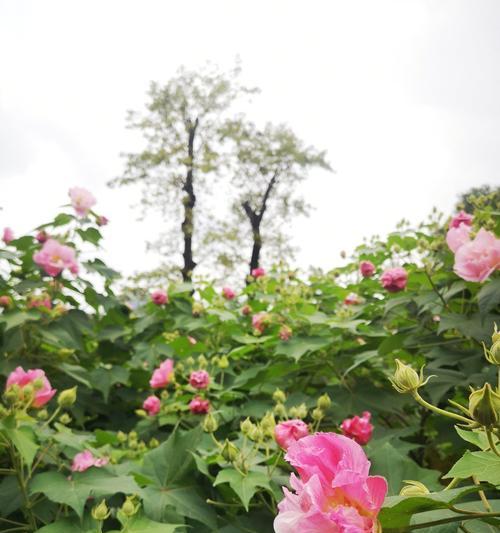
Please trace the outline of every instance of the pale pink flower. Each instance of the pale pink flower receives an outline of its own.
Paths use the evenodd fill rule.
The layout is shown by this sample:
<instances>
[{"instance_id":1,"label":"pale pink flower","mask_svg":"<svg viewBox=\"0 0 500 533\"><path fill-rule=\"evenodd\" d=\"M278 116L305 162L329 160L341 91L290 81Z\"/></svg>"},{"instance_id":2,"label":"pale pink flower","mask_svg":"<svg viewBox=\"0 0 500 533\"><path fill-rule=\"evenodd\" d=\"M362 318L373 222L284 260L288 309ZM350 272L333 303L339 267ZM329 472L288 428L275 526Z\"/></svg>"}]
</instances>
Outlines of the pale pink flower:
<instances>
[{"instance_id":1,"label":"pale pink flower","mask_svg":"<svg viewBox=\"0 0 500 533\"><path fill-rule=\"evenodd\" d=\"M153 373L149 383L152 388L162 388L166 386L170 381L172 377L174 370L174 363L172 359L167 359L160 364L159 368L155 369Z\"/></svg>"},{"instance_id":2,"label":"pale pink flower","mask_svg":"<svg viewBox=\"0 0 500 533\"><path fill-rule=\"evenodd\" d=\"M352 439L333 433L318 433L303 438L291 444L284 458L298 471L300 478L292 474L289 481L294 492L284 488L285 497L278 505L279 513L274 522L275 533L375 533L380 531L377 518L387 492L387 481L381 476L368 476L370 464L360 446Z\"/></svg>"},{"instance_id":3,"label":"pale pink flower","mask_svg":"<svg viewBox=\"0 0 500 533\"><path fill-rule=\"evenodd\" d=\"M279 446L284 449L287 450L292 443L308 435L309 435L309 429L306 423L299 419L293 419L277 424L274 431L275 435L275 439Z\"/></svg>"},{"instance_id":4,"label":"pale pink flower","mask_svg":"<svg viewBox=\"0 0 500 533\"><path fill-rule=\"evenodd\" d=\"M376 269L375 265L370 261L361 261L359 267L361 273L363 277L371 277L375 273Z\"/></svg>"},{"instance_id":5,"label":"pale pink flower","mask_svg":"<svg viewBox=\"0 0 500 533\"><path fill-rule=\"evenodd\" d=\"M264 268L260 267L259 267L252 269L251 274L255 279L265 276L266 273Z\"/></svg>"},{"instance_id":6,"label":"pale pink flower","mask_svg":"<svg viewBox=\"0 0 500 533\"><path fill-rule=\"evenodd\" d=\"M41 250L37 252L33 255L34 262L43 268L47 274L54 277L60 274L65 268L69 269L71 273L76 274L78 273L78 265L75 256L75 251L73 248L61 244L57 241L53 239L48 239L44 244Z\"/></svg>"},{"instance_id":7,"label":"pale pink flower","mask_svg":"<svg viewBox=\"0 0 500 533\"><path fill-rule=\"evenodd\" d=\"M34 392L34 398L31 404L32 407L39 408L49 402L56 393L56 390L52 388L50 383L46 376L44 371L40 369L31 369L26 371L20 366L9 374L6 384L6 390L16 384L20 389L21 395L23 389L28 385L32 385Z\"/></svg>"},{"instance_id":8,"label":"pale pink flower","mask_svg":"<svg viewBox=\"0 0 500 533\"><path fill-rule=\"evenodd\" d=\"M69 194L73 208L74 208L78 216L82 217L87 215L93 205L95 205L96 201L95 197L87 190L83 188L79 187L74 187L69 190Z\"/></svg>"},{"instance_id":9,"label":"pale pink flower","mask_svg":"<svg viewBox=\"0 0 500 533\"><path fill-rule=\"evenodd\" d=\"M196 414L205 414L209 412L210 408L210 404L209 400L201 398L200 396L197 396L191 400L189 404L189 408L191 413Z\"/></svg>"},{"instance_id":10,"label":"pale pink flower","mask_svg":"<svg viewBox=\"0 0 500 533\"><path fill-rule=\"evenodd\" d=\"M44 230L42 230L37 233L36 238L37 241L42 244L46 242L49 238L49 237L48 233Z\"/></svg>"},{"instance_id":11,"label":"pale pink flower","mask_svg":"<svg viewBox=\"0 0 500 533\"><path fill-rule=\"evenodd\" d=\"M341 430L344 435L353 439L360 445L365 445L370 441L374 427L370 422L371 418L371 413L367 411L363 412L361 417L355 416L344 420L341 425Z\"/></svg>"},{"instance_id":12,"label":"pale pink flower","mask_svg":"<svg viewBox=\"0 0 500 533\"><path fill-rule=\"evenodd\" d=\"M389 292L397 292L402 290L406 287L408 279L408 273L404 268L400 267L394 267L396 268L387 269L382 275L380 279L383 287Z\"/></svg>"},{"instance_id":13,"label":"pale pink flower","mask_svg":"<svg viewBox=\"0 0 500 533\"><path fill-rule=\"evenodd\" d=\"M192 345L196 345L197 344L197 340L193 337L192 336L188 336L187 338L189 343Z\"/></svg>"},{"instance_id":14,"label":"pale pink flower","mask_svg":"<svg viewBox=\"0 0 500 533\"><path fill-rule=\"evenodd\" d=\"M191 386L197 389L206 389L210 382L210 376L207 371L203 370L199 370L197 371L192 371L189 378L189 382Z\"/></svg>"},{"instance_id":15,"label":"pale pink flower","mask_svg":"<svg viewBox=\"0 0 500 533\"><path fill-rule=\"evenodd\" d=\"M7 308L12 304L12 300L10 296L6 295L2 295L1 297L0 295L0 307Z\"/></svg>"},{"instance_id":16,"label":"pale pink flower","mask_svg":"<svg viewBox=\"0 0 500 533\"><path fill-rule=\"evenodd\" d=\"M228 287L224 287L222 290L222 294L225 299L230 300L234 299L236 295L236 294L232 289Z\"/></svg>"},{"instance_id":17,"label":"pale pink flower","mask_svg":"<svg viewBox=\"0 0 500 533\"><path fill-rule=\"evenodd\" d=\"M451 219L449 226L449 228L457 228L461 225L471 226L474 217L471 215L463 211L460 212Z\"/></svg>"},{"instance_id":18,"label":"pale pink flower","mask_svg":"<svg viewBox=\"0 0 500 533\"><path fill-rule=\"evenodd\" d=\"M286 325L282 325L279 331L279 338L283 341L287 341L291 338L293 333L292 329L288 326Z\"/></svg>"},{"instance_id":19,"label":"pale pink flower","mask_svg":"<svg viewBox=\"0 0 500 533\"><path fill-rule=\"evenodd\" d=\"M4 243L8 245L13 239L14 241L14 234L13 230L9 227L5 227L3 231L3 235L2 240L3 238Z\"/></svg>"},{"instance_id":20,"label":"pale pink flower","mask_svg":"<svg viewBox=\"0 0 500 533\"><path fill-rule=\"evenodd\" d=\"M356 294L352 292L351 292L344 298L344 302L342 302L346 305L357 305L361 303L362 303L362 299Z\"/></svg>"},{"instance_id":21,"label":"pale pink flower","mask_svg":"<svg viewBox=\"0 0 500 533\"><path fill-rule=\"evenodd\" d=\"M471 227L464 224L462 224L457 227L452 227L447 231L446 240L448 246L453 253L457 252L460 247L464 244L470 241L470 235Z\"/></svg>"},{"instance_id":22,"label":"pale pink flower","mask_svg":"<svg viewBox=\"0 0 500 533\"><path fill-rule=\"evenodd\" d=\"M261 312L254 315L253 314L252 321L252 325L254 329L261 333L263 333L270 320L269 314L265 312Z\"/></svg>"},{"instance_id":23,"label":"pale pink flower","mask_svg":"<svg viewBox=\"0 0 500 533\"><path fill-rule=\"evenodd\" d=\"M163 290L159 289L154 291L151 294L151 300L157 305L163 305L168 303L169 299L168 294Z\"/></svg>"},{"instance_id":24,"label":"pale pink flower","mask_svg":"<svg viewBox=\"0 0 500 533\"><path fill-rule=\"evenodd\" d=\"M83 472L92 467L97 467L99 468L108 464L109 461L108 458L97 458L93 456L92 452L86 450L79 453L74 456L71 468L72 472Z\"/></svg>"},{"instance_id":25,"label":"pale pink flower","mask_svg":"<svg viewBox=\"0 0 500 533\"><path fill-rule=\"evenodd\" d=\"M475 238L471 241L461 246L456 252L454 268L455 273L463 279L468 281L481 282L485 280L496 270L500 269L500 239L497 239L494 234L481 228Z\"/></svg>"},{"instance_id":26,"label":"pale pink flower","mask_svg":"<svg viewBox=\"0 0 500 533\"><path fill-rule=\"evenodd\" d=\"M150 416L156 415L160 411L161 403L160 399L154 395L149 395L143 403L143 407L147 412Z\"/></svg>"}]
</instances>

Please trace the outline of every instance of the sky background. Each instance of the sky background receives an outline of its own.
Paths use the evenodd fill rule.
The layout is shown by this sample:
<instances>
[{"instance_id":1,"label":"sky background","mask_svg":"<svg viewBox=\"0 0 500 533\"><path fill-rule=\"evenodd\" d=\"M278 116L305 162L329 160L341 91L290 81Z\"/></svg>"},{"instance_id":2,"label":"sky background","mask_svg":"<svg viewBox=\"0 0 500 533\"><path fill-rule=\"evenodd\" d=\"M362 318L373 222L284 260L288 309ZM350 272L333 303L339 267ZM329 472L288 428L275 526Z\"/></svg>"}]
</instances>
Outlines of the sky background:
<instances>
[{"instance_id":1,"label":"sky background","mask_svg":"<svg viewBox=\"0 0 500 533\"><path fill-rule=\"evenodd\" d=\"M434 205L449 213L459 193L473 186L500 184L500 2L493 0L298 1L288 0L192 0L186 1L120 0L50 1L0 0L0 206L0 227L8 225L19 235L50 219L66 201L69 186L85 186L99 199L95 210L112 220L104 230L104 257L110 265L126 274L155 267L160 259L153 253L146 253L145 240L154 240L161 224L155 216L138 223L139 212L130 208L136 199L134 190L107 188L106 183L124 171L120 152L140 149L138 139L125 129L126 109L142 109L150 80L167 81L181 64L193 69L210 59L224 68L232 67L237 54L242 60L243 81L263 90L254 100L251 119L286 122L306 141L326 150L335 175L316 170L303 186L304 196L315 208L310 218L293 222L294 244L301 248L296 264L304 268L310 265L331 268L339 263L340 250L350 251L366 236L389 233L403 216L415 223L425 218Z\"/></svg>"}]
</instances>

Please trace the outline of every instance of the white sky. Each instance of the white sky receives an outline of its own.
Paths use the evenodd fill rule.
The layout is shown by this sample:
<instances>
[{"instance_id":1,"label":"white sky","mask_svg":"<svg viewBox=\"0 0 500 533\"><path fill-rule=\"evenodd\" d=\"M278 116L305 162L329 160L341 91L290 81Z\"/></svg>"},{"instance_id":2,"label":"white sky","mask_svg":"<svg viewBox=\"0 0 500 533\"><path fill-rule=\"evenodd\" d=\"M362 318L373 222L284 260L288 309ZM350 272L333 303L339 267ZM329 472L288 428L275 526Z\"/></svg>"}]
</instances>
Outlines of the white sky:
<instances>
[{"instance_id":1,"label":"white sky","mask_svg":"<svg viewBox=\"0 0 500 533\"><path fill-rule=\"evenodd\" d=\"M154 239L159 228L158 219L137 223L138 212L130 210L135 195L128 189L109 190L105 183L122 172L124 164L118 153L137 148L136 139L125 128L126 109L142 109L150 80L167 81L181 64L194 68L209 59L224 68L232 66L236 55L242 59L244 81L262 88L252 107L255 118L288 122L303 139L327 150L336 174L316 172L304 188L306 199L316 207L310 218L294 222L295 244L301 247L298 265L332 267L339 263L339 250L354 248L364 236L389 232L402 217L420 222L434 205L449 212L458 193L478 184L500 184L500 2L495 0L396 0L392 1L192 0L186 1L120 0L50 1L0 0L0 206L0 227L10 225L18 235L51 218L58 206L67 202L66 189L76 184L90 189L98 199L96 210L112 220L104 232L105 260L124 273L155 267L159 257L145 251L145 241Z\"/></svg>"}]
</instances>

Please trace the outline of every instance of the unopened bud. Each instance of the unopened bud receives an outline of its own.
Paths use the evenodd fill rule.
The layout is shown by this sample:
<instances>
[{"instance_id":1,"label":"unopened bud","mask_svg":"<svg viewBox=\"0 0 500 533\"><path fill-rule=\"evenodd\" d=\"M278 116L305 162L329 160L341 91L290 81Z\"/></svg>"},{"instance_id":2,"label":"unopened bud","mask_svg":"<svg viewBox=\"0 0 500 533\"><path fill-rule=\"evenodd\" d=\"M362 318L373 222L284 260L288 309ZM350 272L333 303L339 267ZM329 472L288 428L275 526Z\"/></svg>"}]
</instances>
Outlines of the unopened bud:
<instances>
[{"instance_id":1,"label":"unopened bud","mask_svg":"<svg viewBox=\"0 0 500 533\"><path fill-rule=\"evenodd\" d=\"M318 398L317 403L317 407L325 411L330 408L332 402L331 399L327 393L324 394Z\"/></svg>"},{"instance_id":2,"label":"unopened bud","mask_svg":"<svg viewBox=\"0 0 500 533\"><path fill-rule=\"evenodd\" d=\"M431 493L426 486L422 483L418 481L408 480L404 480L404 483L408 483L401 490L399 494L402 496L419 496Z\"/></svg>"},{"instance_id":3,"label":"unopened bud","mask_svg":"<svg viewBox=\"0 0 500 533\"><path fill-rule=\"evenodd\" d=\"M37 418L40 420L47 420L48 418L48 413L46 409L42 409L37 412Z\"/></svg>"},{"instance_id":4,"label":"unopened bud","mask_svg":"<svg viewBox=\"0 0 500 533\"><path fill-rule=\"evenodd\" d=\"M234 462L238 456L239 452L238 448L231 442L227 439L226 439L224 443L223 447L221 451L221 454L224 459L229 462Z\"/></svg>"},{"instance_id":5,"label":"unopened bud","mask_svg":"<svg viewBox=\"0 0 500 533\"><path fill-rule=\"evenodd\" d=\"M289 411L292 418L297 418L302 419L306 417L307 415L307 409L306 405L303 403L298 406L291 407Z\"/></svg>"},{"instance_id":6,"label":"unopened bud","mask_svg":"<svg viewBox=\"0 0 500 533\"><path fill-rule=\"evenodd\" d=\"M262 429L259 425L254 425L253 429L252 429L248 435L248 436L251 440L255 442L259 442L263 440L264 434L264 433Z\"/></svg>"},{"instance_id":7,"label":"unopened bud","mask_svg":"<svg viewBox=\"0 0 500 533\"><path fill-rule=\"evenodd\" d=\"M204 309L204 305L198 302L194 302L192 305L192 314L194 317L198 317L203 313Z\"/></svg>"},{"instance_id":8,"label":"unopened bud","mask_svg":"<svg viewBox=\"0 0 500 533\"><path fill-rule=\"evenodd\" d=\"M488 427L496 426L498 424L500 416L500 394L493 391L489 383L485 383L485 385L480 389L471 393L469 397L469 412L474 420L483 426Z\"/></svg>"},{"instance_id":9,"label":"unopened bud","mask_svg":"<svg viewBox=\"0 0 500 533\"><path fill-rule=\"evenodd\" d=\"M119 442L122 443L126 442L128 437L127 436L124 432L120 431L118 431L116 435Z\"/></svg>"},{"instance_id":10,"label":"unopened bud","mask_svg":"<svg viewBox=\"0 0 500 533\"><path fill-rule=\"evenodd\" d=\"M265 436L269 437L273 437L276 424L274 416L272 413L268 412L262 419L260 425L263 431Z\"/></svg>"},{"instance_id":11,"label":"unopened bud","mask_svg":"<svg viewBox=\"0 0 500 533\"><path fill-rule=\"evenodd\" d=\"M312 416L313 420L318 421L322 420L324 417L324 412L321 408L317 407L312 412Z\"/></svg>"},{"instance_id":12,"label":"unopened bud","mask_svg":"<svg viewBox=\"0 0 500 533\"><path fill-rule=\"evenodd\" d=\"M255 426L248 417L244 420L244 421L240 423L240 428L243 435L248 436Z\"/></svg>"},{"instance_id":13,"label":"unopened bud","mask_svg":"<svg viewBox=\"0 0 500 533\"><path fill-rule=\"evenodd\" d=\"M138 504L134 503L134 498L129 496L128 496L123 504L121 508L121 512L127 517L129 517L134 516L137 512L139 508Z\"/></svg>"},{"instance_id":14,"label":"unopened bud","mask_svg":"<svg viewBox=\"0 0 500 533\"><path fill-rule=\"evenodd\" d=\"M229 360L227 356L226 355L222 355L224 356L221 356L218 362L218 367L221 369L225 369L229 367Z\"/></svg>"},{"instance_id":15,"label":"unopened bud","mask_svg":"<svg viewBox=\"0 0 500 533\"><path fill-rule=\"evenodd\" d=\"M208 363L208 361L204 355L200 355L198 358L198 363L200 367L202 369L207 367Z\"/></svg>"},{"instance_id":16,"label":"unopened bud","mask_svg":"<svg viewBox=\"0 0 500 533\"><path fill-rule=\"evenodd\" d=\"M273 397L273 400L277 403L285 403L286 399L286 394L279 388L275 390L272 397Z\"/></svg>"},{"instance_id":17,"label":"unopened bud","mask_svg":"<svg viewBox=\"0 0 500 533\"><path fill-rule=\"evenodd\" d=\"M135 413L138 417L145 418L148 416L148 415L146 411L142 409L137 409L136 408Z\"/></svg>"},{"instance_id":18,"label":"unopened bud","mask_svg":"<svg viewBox=\"0 0 500 533\"><path fill-rule=\"evenodd\" d=\"M159 440L153 437L154 438L151 438L148 444L149 448L155 448L159 446L160 444Z\"/></svg>"},{"instance_id":19,"label":"unopened bud","mask_svg":"<svg viewBox=\"0 0 500 533\"><path fill-rule=\"evenodd\" d=\"M63 413L59 418L59 422L64 425L68 425L72 420L71 416L69 414L65 413Z\"/></svg>"},{"instance_id":20,"label":"unopened bud","mask_svg":"<svg viewBox=\"0 0 500 533\"><path fill-rule=\"evenodd\" d=\"M497 328L497 324L495 322L494 327L494 332L492 335L492 342L493 344L499 341L500 341L500 333Z\"/></svg>"},{"instance_id":21,"label":"unopened bud","mask_svg":"<svg viewBox=\"0 0 500 533\"><path fill-rule=\"evenodd\" d=\"M191 356L189 356L185 361L187 365L192 366L195 364L195 361L193 357Z\"/></svg>"},{"instance_id":22,"label":"unopened bud","mask_svg":"<svg viewBox=\"0 0 500 533\"><path fill-rule=\"evenodd\" d=\"M423 366L420 372L420 375L410 366L403 363L398 359L396 359L396 370L392 378L389 378L394 388L400 393L413 393L419 388L425 385L432 376L429 376L425 381L423 378Z\"/></svg>"},{"instance_id":23,"label":"unopened bud","mask_svg":"<svg viewBox=\"0 0 500 533\"><path fill-rule=\"evenodd\" d=\"M218 428L218 423L215 417L210 413L205 416L202 426L204 432L209 433L214 433Z\"/></svg>"},{"instance_id":24,"label":"unopened bud","mask_svg":"<svg viewBox=\"0 0 500 533\"><path fill-rule=\"evenodd\" d=\"M102 500L100 504L92 508L92 512L91 512L93 519L99 521L103 521L107 519L109 517L110 513L105 500Z\"/></svg>"},{"instance_id":25,"label":"unopened bud","mask_svg":"<svg viewBox=\"0 0 500 533\"><path fill-rule=\"evenodd\" d=\"M59 395L57 399L58 405L62 408L68 408L72 406L75 402L77 397L77 386L76 386L69 389L63 390Z\"/></svg>"}]
</instances>

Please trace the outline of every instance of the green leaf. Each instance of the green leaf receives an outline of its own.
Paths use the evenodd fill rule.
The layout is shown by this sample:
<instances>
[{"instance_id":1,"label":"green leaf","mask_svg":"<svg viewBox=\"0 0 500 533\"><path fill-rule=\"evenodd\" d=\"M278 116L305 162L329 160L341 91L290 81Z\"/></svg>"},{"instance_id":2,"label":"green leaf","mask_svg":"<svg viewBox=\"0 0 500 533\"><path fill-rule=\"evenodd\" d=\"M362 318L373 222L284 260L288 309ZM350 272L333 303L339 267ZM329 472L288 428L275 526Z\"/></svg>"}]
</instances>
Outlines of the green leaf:
<instances>
[{"instance_id":1,"label":"green leaf","mask_svg":"<svg viewBox=\"0 0 500 533\"><path fill-rule=\"evenodd\" d=\"M500 278L497 278L490 281L482 287L477 296L478 298L478 302L481 313L487 313L494 308L500 304Z\"/></svg>"},{"instance_id":2,"label":"green leaf","mask_svg":"<svg viewBox=\"0 0 500 533\"><path fill-rule=\"evenodd\" d=\"M457 461L451 469L444 477L449 478L457 477L463 479L469 478L474 475L480 481L484 481L496 485L500 485L500 458L492 452L484 452L486 451L474 452L466 451L463 457Z\"/></svg>"},{"instance_id":3,"label":"green leaf","mask_svg":"<svg viewBox=\"0 0 500 533\"><path fill-rule=\"evenodd\" d=\"M80 366L67 363L60 363L57 367L61 370L66 374L78 382L84 385L89 388L92 388L91 384L89 380L89 375L88 371L84 368Z\"/></svg>"},{"instance_id":4,"label":"green leaf","mask_svg":"<svg viewBox=\"0 0 500 533\"><path fill-rule=\"evenodd\" d=\"M119 520L126 528L127 533L174 533L181 527L185 527L183 524L170 524L162 523L151 520L145 516L138 516L136 515L129 519Z\"/></svg>"},{"instance_id":5,"label":"green leaf","mask_svg":"<svg viewBox=\"0 0 500 533\"><path fill-rule=\"evenodd\" d=\"M23 496L16 477L14 476L5 476L0 483L0 516L8 516L14 511L20 508L23 502Z\"/></svg>"},{"instance_id":6,"label":"green leaf","mask_svg":"<svg viewBox=\"0 0 500 533\"><path fill-rule=\"evenodd\" d=\"M269 479L264 473L252 471L245 475L242 473L234 469L226 469L219 472L213 484L215 486L222 483L229 483L230 486L238 496L243 504L244 508L248 513L249 507L249 503L252 498L259 488L269 489L270 491Z\"/></svg>"},{"instance_id":7,"label":"green leaf","mask_svg":"<svg viewBox=\"0 0 500 533\"><path fill-rule=\"evenodd\" d=\"M36 531L36 533L95 533L96 531L95 527L91 528L86 527L81 525L78 520L63 519L48 525L44 526Z\"/></svg>"},{"instance_id":8,"label":"green leaf","mask_svg":"<svg viewBox=\"0 0 500 533\"><path fill-rule=\"evenodd\" d=\"M374 358L379 356L379 352L376 350L371 350L355 355L353 364L344 372L343 377L345 377L356 368L366 362Z\"/></svg>"},{"instance_id":9,"label":"green leaf","mask_svg":"<svg viewBox=\"0 0 500 533\"><path fill-rule=\"evenodd\" d=\"M129 377L129 371L121 366L114 366L109 369L101 367L92 371L90 375L90 382L93 388L101 392L106 403L108 401L109 393L112 386L118 383L127 384Z\"/></svg>"},{"instance_id":10,"label":"green leaf","mask_svg":"<svg viewBox=\"0 0 500 533\"><path fill-rule=\"evenodd\" d=\"M12 416L3 420L0 424L0 428L2 432L14 445L17 450L25 463L30 469L39 447L35 435L31 427L24 426L18 427Z\"/></svg>"},{"instance_id":11,"label":"green leaf","mask_svg":"<svg viewBox=\"0 0 500 533\"><path fill-rule=\"evenodd\" d=\"M90 227L86 229L77 229L77 232L84 241L89 242L95 245L98 245L99 241L103 238L101 234L96 228Z\"/></svg>"},{"instance_id":12,"label":"green leaf","mask_svg":"<svg viewBox=\"0 0 500 533\"><path fill-rule=\"evenodd\" d=\"M16 311L7 313L0 315L0 324L5 324L5 332L13 328L21 325L29 321L35 321L39 320L42 316L40 312L33 310L29 311Z\"/></svg>"},{"instance_id":13,"label":"green leaf","mask_svg":"<svg viewBox=\"0 0 500 533\"><path fill-rule=\"evenodd\" d=\"M282 354L298 361L305 353L317 351L331 344L332 340L331 337L297 337L287 341L278 343L275 350L275 354Z\"/></svg>"},{"instance_id":14,"label":"green leaf","mask_svg":"<svg viewBox=\"0 0 500 533\"><path fill-rule=\"evenodd\" d=\"M233 335L232 334L232 339L241 344L260 344L265 342L273 338L274 337L268 336L254 336L246 334L242 335L237 334Z\"/></svg>"}]
</instances>

